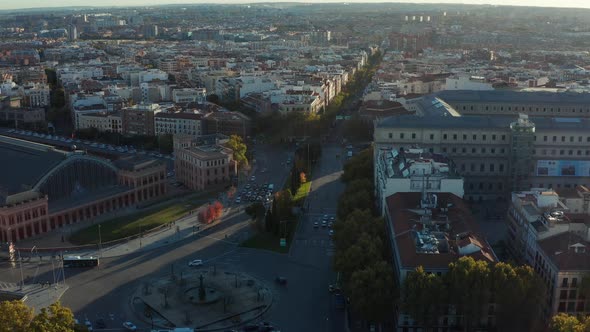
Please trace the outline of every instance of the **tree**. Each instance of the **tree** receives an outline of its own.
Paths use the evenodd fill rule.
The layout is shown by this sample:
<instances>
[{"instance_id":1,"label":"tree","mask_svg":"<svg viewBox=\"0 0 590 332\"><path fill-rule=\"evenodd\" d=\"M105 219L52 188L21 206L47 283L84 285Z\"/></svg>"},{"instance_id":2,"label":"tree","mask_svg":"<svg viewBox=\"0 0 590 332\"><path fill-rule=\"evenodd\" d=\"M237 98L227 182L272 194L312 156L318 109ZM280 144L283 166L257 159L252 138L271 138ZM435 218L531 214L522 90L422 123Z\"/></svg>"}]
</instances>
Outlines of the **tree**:
<instances>
[{"instance_id":1,"label":"tree","mask_svg":"<svg viewBox=\"0 0 590 332\"><path fill-rule=\"evenodd\" d=\"M539 323L542 313L542 304L544 300L545 287L543 282L530 266L522 266L514 267L509 264L503 263L498 263L493 266L491 278L492 282L492 292L495 296L496 308L495 312L498 330L510 332L527 331L535 331L543 328Z\"/></svg>"},{"instance_id":2,"label":"tree","mask_svg":"<svg viewBox=\"0 0 590 332\"><path fill-rule=\"evenodd\" d=\"M217 201L213 204L214 214L214 219L220 219L223 213L223 205L218 201Z\"/></svg>"},{"instance_id":3,"label":"tree","mask_svg":"<svg viewBox=\"0 0 590 332\"><path fill-rule=\"evenodd\" d=\"M31 323L30 330L36 332L74 332L74 317L70 309L63 306L58 302L52 304L47 308L43 308L39 314L35 316Z\"/></svg>"},{"instance_id":4,"label":"tree","mask_svg":"<svg viewBox=\"0 0 590 332\"><path fill-rule=\"evenodd\" d=\"M300 180L300 183L303 184L307 182L306 174L304 172L300 172L299 176Z\"/></svg>"},{"instance_id":5,"label":"tree","mask_svg":"<svg viewBox=\"0 0 590 332\"><path fill-rule=\"evenodd\" d=\"M441 277L431 273L426 273L420 265L414 272L408 274L404 281L403 290L403 308L417 323L424 326L427 330L436 323L438 318L443 312L446 302L446 295L443 281Z\"/></svg>"},{"instance_id":6,"label":"tree","mask_svg":"<svg viewBox=\"0 0 590 332\"><path fill-rule=\"evenodd\" d=\"M212 103L219 104L220 100L218 95L214 94L211 94L206 97L206 99L207 101Z\"/></svg>"},{"instance_id":7,"label":"tree","mask_svg":"<svg viewBox=\"0 0 590 332\"><path fill-rule=\"evenodd\" d=\"M463 326L466 331L473 330L474 327L478 326L482 318L487 314L491 296L491 285L489 264L485 261L477 261L467 255L458 260L449 264L449 270L446 275L449 293L449 303L455 306L459 314L463 316Z\"/></svg>"},{"instance_id":8,"label":"tree","mask_svg":"<svg viewBox=\"0 0 590 332\"><path fill-rule=\"evenodd\" d=\"M384 261L378 261L374 263L354 272L346 286L347 294L349 294L351 305L354 311L360 315L363 319L375 322L382 322L390 318L394 308L397 292L393 278L393 271L390 265Z\"/></svg>"},{"instance_id":9,"label":"tree","mask_svg":"<svg viewBox=\"0 0 590 332\"><path fill-rule=\"evenodd\" d=\"M240 166L244 166L248 165L248 161L246 156L247 148L246 144L245 144L240 136L236 135L231 135L227 144L229 148L233 151L233 158Z\"/></svg>"},{"instance_id":10,"label":"tree","mask_svg":"<svg viewBox=\"0 0 590 332\"><path fill-rule=\"evenodd\" d=\"M342 176L342 180L345 182L349 182L355 179L367 178L373 180L373 148L371 147L364 150L359 153L351 158L344 166L344 170Z\"/></svg>"},{"instance_id":11,"label":"tree","mask_svg":"<svg viewBox=\"0 0 590 332\"><path fill-rule=\"evenodd\" d=\"M4 301L0 302L0 332L63 332L86 331L85 327L75 326L73 314L69 308L61 306L59 302L53 303L47 308L43 308L37 316L33 315L33 309L28 307L21 301Z\"/></svg>"},{"instance_id":12,"label":"tree","mask_svg":"<svg viewBox=\"0 0 590 332\"><path fill-rule=\"evenodd\" d=\"M372 211L374 206L374 201L372 193L364 189L354 191L348 191L342 194L339 198L337 210L337 217L341 219L346 218L350 213L356 209Z\"/></svg>"},{"instance_id":13,"label":"tree","mask_svg":"<svg viewBox=\"0 0 590 332\"><path fill-rule=\"evenodd\" d=\"M342 278L345 280L349 279L355 271L361 270L381 259L381 254L383 243L379 238L375 238L366 233L362 233L356 243L342 250L339 250L337 254L334 255L334 269L337 271L342 273Z\"/></svg>"},{"instance_id":14,"label":"tree","mask_svg":"<svg viewBox=\"0 0 590 332\"><path fill-rule=\"evenodd\" d=\"M579 319L577 317L568 315L564 313L560 313L553 317L551 321L550 326L552 332L586 332L590 331L590 317L587 317Z\"/></svg>"},{"instance_id":15,"label":"tree","mask_svg":"<svg viewBox=\"0 0 590 332\"><path fill-rule=\"evenodd\" d=\"M28 332L28 328L34 316L33 313L33 309L26 306L23 302L14 300L16 301L4 301L0 302L0 323L0 332Z\"/></svg>"}]
</instances>

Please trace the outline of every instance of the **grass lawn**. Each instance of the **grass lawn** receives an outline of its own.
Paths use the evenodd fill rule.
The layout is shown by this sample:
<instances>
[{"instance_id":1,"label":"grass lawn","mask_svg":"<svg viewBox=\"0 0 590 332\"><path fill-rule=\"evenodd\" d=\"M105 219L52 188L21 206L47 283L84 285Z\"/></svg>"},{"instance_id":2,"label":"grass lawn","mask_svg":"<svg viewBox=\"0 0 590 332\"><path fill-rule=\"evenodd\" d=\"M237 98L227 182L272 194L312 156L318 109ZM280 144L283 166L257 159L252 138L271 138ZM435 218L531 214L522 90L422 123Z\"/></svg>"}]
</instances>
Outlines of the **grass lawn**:
<instances>
[{"instance_id":1,"label":"grass lawn","mask_svg":"<svg viewBox=\"0 0 590 332\"><path fill-rule=\"evenodd\" d=\"M308 181L300 186L294 196L293 199L295 206L300 206L302 205L310 190L312 181Z\"/></svg>"},{"instance_id":2,"label":"grass lawn","mask_svg":"<svg viewBox=\"0 0 590 332\"><path fill-rule=\"evenodd\" d=\"M288 253L293 238L296 230L297 224L297 220L295 219L287 224L289 235L287 239L287 243L286 247L280 247L280 237L274 235L274 234L266 232L259 232L254 235L244 242L239 246L244 247L258 249L268 250L280 253Z\"/></svg>"},{"instance_id":3,"label":"grass lawn","mask_svg":"<svg viewBox=\"0 0 590 332\"><path fill-rule=\"evenodd\" d=\"M101 223L101 237L103 243L134 235L158 226L177 220L191 210L204 203L201 201L196 201L186 200L188 201L173 202L131 215L117 218ZM69 239L71 243L78 245L98 243L98 223L89 227L80 230L74 233Z\"/></svg>"}]
</instances>

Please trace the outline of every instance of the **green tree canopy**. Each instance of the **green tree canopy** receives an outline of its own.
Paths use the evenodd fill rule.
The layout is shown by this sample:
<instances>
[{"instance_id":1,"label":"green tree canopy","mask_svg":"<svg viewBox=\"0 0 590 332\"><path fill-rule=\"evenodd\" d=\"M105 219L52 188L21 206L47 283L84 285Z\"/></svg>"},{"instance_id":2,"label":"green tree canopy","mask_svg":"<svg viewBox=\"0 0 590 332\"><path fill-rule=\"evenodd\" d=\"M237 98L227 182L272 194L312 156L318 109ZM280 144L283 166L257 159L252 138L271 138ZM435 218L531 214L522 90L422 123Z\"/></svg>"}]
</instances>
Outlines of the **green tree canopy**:
<instances>
[{"instance_id":1,"label":"green tree canopy","mask_svg":"<svg viewBox=\"0 0 590 332\"><path fill-rule=\"evenodd\" d=\"M426 273L420 265L414 272L408 274L404 282L403 289L403 308L410 316L420 324L424 325L427 329L435 324L438 318L442 313L447 296L442 278L432 273Z\"/></svg>"},{"instance_id":2,"label":"green tree canopy","mask_svg":"<svg viewBox=\"0 0 590 332\"><path fill-rule=\"evenodd\" d=\"M391 318L397 294L393 277L393 271L391 265L384 261L378 261L354 272L347 284L346 290L350 297L351 305L355 312L365 319L376 322L381 322Z\"/></svg>"},{"instance_id":3,"label":"green tree canopy","mask_svg":"<svg viewBox=\"0 0 590 332\"><path fill-rule=\"evenodd\" d=\"M342 176L342 180L345 182L349 182L355 179L367 178L373 181L373 148L371 147L360 152L356 155L351 158L344 166L344 170Z\"/></svg>"},{"instance_id":4,"label":"green tree canopy","mask_svg":"<svg viewBox=\"0 0 590 332\"><path fill-rule=\"evenodd\" d=\"M553 317L550 326L552 332L586 332L590 331L590 317L586 317L580 319L574 316L571 316L564 313L560 313Z\"/></svg>"},{"instance_id":5,"label":"green tree canopy","mask_svg":"<svg viewBox=\"0 0 590 332\"><path fill-rule=\"evenodd\" d=\"M81 326L75 326L74 317L70 309L62 306L59 302L53 303L47 308L41 309L40 313L35 316L33 310L20 301L4 301L0 303L0 332L71 332L87 330Z\"/></svg>"}]
</instances>

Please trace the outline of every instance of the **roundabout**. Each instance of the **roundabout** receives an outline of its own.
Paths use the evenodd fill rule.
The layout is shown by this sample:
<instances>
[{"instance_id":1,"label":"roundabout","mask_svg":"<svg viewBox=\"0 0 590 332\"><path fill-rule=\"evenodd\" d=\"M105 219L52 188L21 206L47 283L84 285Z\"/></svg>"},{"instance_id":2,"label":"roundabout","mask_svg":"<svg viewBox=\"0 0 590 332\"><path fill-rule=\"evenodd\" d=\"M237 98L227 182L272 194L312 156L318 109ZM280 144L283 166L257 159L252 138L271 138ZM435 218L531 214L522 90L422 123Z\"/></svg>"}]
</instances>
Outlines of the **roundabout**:
<instances>
[{"instance_id":1,"label":"roundabout","mask_svg":"<svg viewBox=\"0 0 590 332\"><path fill-rule=\"evenodd\" d=\"M162 328L189 327L204 331L210 331L226 329L241 325L256 319L269 309L273 301L273 295L269 287L257 279L240 272L220 270L214 267L209 269L203 268L189 270L155 279L144 280L134 292L132 298L131 307L137 317L151 326Z\"/></svg>"}]
</instances>

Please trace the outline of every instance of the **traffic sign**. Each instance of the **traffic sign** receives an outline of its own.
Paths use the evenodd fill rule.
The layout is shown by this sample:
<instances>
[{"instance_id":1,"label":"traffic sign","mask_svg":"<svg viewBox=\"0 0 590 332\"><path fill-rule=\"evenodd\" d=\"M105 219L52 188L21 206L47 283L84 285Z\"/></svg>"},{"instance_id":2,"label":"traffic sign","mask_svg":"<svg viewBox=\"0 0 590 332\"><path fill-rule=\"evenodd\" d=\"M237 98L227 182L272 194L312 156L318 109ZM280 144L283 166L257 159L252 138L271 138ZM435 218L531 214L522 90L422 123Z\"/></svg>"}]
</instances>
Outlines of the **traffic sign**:
<instances>
[{"instance_id":1,"label":"traffic sign","mask_svg":"<svg viewBox=\"0 0 590 332\"><path fill-rule=\"evenodd\" d=\"M280 246L282 247L286 247L286 238L281 238L280 241Z\"/></svg>"}]
</instances>

